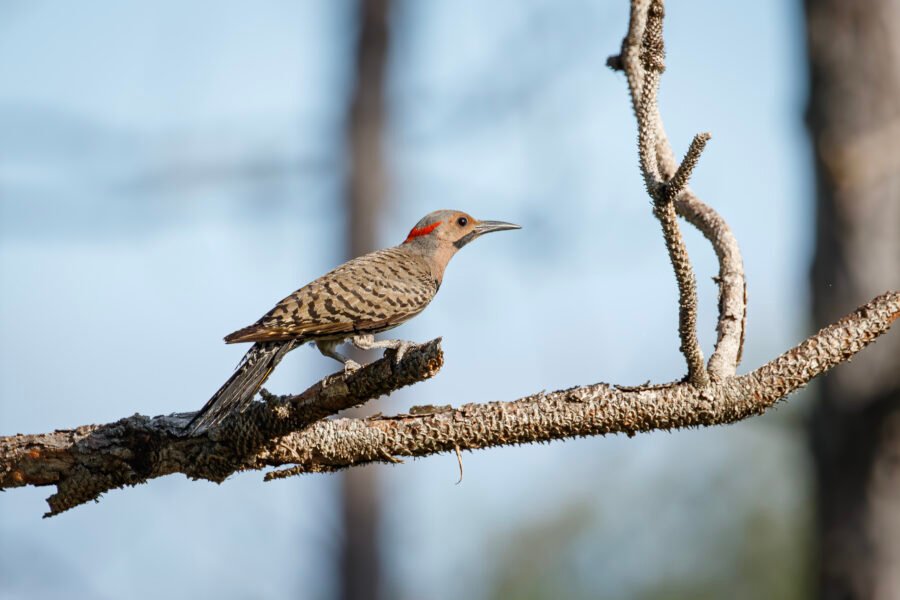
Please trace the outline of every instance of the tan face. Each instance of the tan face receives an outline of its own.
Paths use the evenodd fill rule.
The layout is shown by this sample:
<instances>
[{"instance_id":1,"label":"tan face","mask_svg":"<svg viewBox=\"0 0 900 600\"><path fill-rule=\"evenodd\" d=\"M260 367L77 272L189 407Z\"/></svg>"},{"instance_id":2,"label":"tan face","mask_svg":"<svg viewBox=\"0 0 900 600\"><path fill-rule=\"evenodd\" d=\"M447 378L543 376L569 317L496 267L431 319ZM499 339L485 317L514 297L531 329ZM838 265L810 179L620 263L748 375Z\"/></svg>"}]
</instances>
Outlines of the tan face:
<instances>
[{"instance_id":1,"label":"tan face","mask_svg":"<svg viewBox=\"0 0 900 600\"><path fill-rule=\"evenodd\" d=\"M439 210L431 213L418 222L409 234L404 243L412 243L434 247L451 246L457 250L483 234L501 230L518 229L519 225L497 221L479 221L465 212L452 210Z\"/></svg>"},{"instance_id":2,"label":"tan face","mask_svg":"<svg viewBox=\"0 0 900 600\"><path fill-rule=\"evenodd\" d=\"M449 242L456 242L474 231L478 221L466 213L459 211L452 211L446 219L442 220L441 225L434 231L438 239Z\"/></svg>"}]
</instances>

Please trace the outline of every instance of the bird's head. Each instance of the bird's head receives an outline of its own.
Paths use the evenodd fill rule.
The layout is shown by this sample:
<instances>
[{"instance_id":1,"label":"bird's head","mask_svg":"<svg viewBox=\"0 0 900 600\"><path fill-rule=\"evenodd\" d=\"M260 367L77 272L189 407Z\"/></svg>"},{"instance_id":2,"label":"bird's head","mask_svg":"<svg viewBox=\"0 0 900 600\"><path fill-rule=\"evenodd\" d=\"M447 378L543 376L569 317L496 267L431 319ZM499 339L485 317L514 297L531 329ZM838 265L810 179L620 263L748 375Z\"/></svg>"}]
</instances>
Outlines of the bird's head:
<instances>
[{"instance_id":1,"label":"bird's head","mask_svg":"<svg viewBox=\"0 0 900 600\"><path fill-rule=\"evenodd\" d=\"M454 253L475 239L487 233L506 230L521 229L519 225L498 221L480 221L464 212L453 210L438 210L427 215L418 222L409 233L403 245L428 256L436 262L440 275Z\"/></svg>"},{"instance_id":2,"label":"bird's head","mask_svg":"<svg viewBox=\"0 0 900 600\"><path fill-rule=\"evenodd\" d=\"M453 210L439 210L428 214L419 221L408 234L404 244L412 244L432 246L452 246L456 251L483 234L498 231L520 229L519 225L498 221L480 221L464 212Z\"/></svg>"}]
</instances>

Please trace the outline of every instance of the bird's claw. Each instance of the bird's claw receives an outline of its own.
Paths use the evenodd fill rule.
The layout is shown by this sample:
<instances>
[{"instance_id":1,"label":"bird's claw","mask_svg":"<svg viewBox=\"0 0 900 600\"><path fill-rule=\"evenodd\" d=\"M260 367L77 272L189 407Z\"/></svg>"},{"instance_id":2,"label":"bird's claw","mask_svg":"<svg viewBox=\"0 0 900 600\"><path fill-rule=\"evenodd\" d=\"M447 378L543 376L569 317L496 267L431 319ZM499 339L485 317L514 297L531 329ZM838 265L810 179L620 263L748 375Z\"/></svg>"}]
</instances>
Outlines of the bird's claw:
<instances>
[{"instance_id":1,"label":"bird's claw","mask_svg":"<svg viewBox=\"0 0 900 600\"><path fill-rule=\"evenodd\" d=\"M344 374L349 375L361 369L361 365L355 361L349 359L344 362Z\"/></svg>"},{"instance_id":2,"label":"bird's claw","mask_svg":"<svg viewBox=\"0 0 900 600\"><path fill-rule=\"evenodd\" d=\"M410 342L404 341L400 341L396 347L390 349L389 351L393 353L393 357L392 357L394 365L399 365L402 359L405 354L414 344Z\"/></svg>"}]
</instances>

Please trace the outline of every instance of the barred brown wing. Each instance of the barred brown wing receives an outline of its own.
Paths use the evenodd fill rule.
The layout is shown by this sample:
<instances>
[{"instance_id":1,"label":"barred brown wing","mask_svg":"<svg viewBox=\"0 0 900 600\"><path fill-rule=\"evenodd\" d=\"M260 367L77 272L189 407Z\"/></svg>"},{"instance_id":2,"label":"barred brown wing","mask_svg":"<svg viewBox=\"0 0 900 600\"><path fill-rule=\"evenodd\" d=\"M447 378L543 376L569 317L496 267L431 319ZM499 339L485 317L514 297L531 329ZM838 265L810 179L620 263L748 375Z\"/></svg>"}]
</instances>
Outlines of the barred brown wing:
<instances>
[{"instance_id":1,"label":"barred brown wing","mask_svg":"<svg viewBox=\"0 0 900 600\"><path fill-rule=\"evenodd\" d=\"M267 341L281 341L301 338L310 339L376 333L398 326L421 312L436 294L438 285L426 261L421 256L408 252L404 247L395 247L371 253L350 261L286 297L256 323L235 332L225 338L227 343Z\"/></svg>"}]
</instances>

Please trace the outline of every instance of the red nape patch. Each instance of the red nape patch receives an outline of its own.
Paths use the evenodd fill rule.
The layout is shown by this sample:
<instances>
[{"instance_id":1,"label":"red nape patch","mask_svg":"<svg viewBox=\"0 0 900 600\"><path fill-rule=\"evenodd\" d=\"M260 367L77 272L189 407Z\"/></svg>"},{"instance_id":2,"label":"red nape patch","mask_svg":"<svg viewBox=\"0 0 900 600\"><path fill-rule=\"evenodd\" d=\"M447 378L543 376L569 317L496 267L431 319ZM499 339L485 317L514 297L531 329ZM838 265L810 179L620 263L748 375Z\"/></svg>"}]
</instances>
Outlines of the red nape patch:
<instances>
[{"instance_id":1,"label":"red nape patch","mask_svg":"<svg viewBox=\"0 0 900 600\"><path fill-rule=\"evenodd\" d=\"M418 237L429 234L439 226L441 225L441 222L435 222L435 223L419 228L415 228L411 230L406 239L403 243L407 243Z\"/></svg>"}]
</instances>

